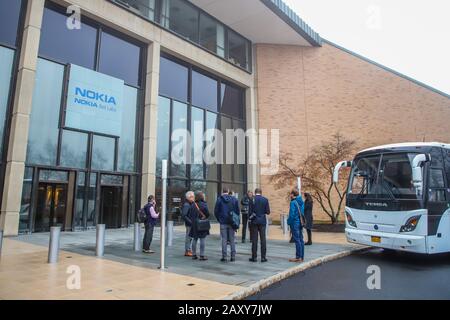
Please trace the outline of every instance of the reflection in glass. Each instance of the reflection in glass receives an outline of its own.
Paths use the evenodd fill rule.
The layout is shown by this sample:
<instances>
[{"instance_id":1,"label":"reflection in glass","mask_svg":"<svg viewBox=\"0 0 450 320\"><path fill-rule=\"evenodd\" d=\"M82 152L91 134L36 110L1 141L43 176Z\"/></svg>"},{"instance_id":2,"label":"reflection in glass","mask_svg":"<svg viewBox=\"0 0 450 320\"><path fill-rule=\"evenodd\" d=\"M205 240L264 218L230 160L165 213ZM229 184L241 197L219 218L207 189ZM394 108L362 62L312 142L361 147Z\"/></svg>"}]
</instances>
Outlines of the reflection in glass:
<instances>
[{"instance_id":1,"label":"reflection in glass","mask_svg":"<svg viewBox=\"0 0 450 320\"><path fill-rule=\"evenodd\" d=\"M124 93L124 111L122 114L122 129L119 141L118 170L125 172L134 172L136 169L136 124L137 102L138 91L136 88L125 86Z\"/></svg>"},{"instance_id":2,"label":"reflection in glass","mask_svg":"<svg viewBox=\"0 0 450 320\"><path fill-rule=\"evenodd\" d=\"M127 8L128 8L132 11L143 16L148 19L154 21L155 19L155 0L122 0L119 2L125 3L127 4Z\"/></svg>"},{"instance_id":3,"label":"reflection in glass","mask_svg":"<svg viewBox=\"0 0 450 320\"><path fill-rule=\"evenodd\" d=\"M211 147L216 143L215 129L218 129L218 116L215 114L210 112L206 112L206 129L205 138L206 146L210 146L207 152L205 152L205 157L212 159L216 159L219 151ZM211 163L214 161L207 161L206 170L206 180L218 180L217 172L218 174L218 167L217 163Z\"/></svg>"},{"instance_id":4,"label":"reflection in glass","mask_svg":"<svg viewBox=\"0 0 450 320\"><path fill-rule=\"evenodd\" d=\"M59 131L58 129L64 70L64 66L42 59L38 60L30 122L29 135L27 147L27 164L52 165L56 165L56 157Z\"/></svg>"},{"instance_id":5,"label":"reflection in glass","mask_svg":"<svg viewBox=\"0 0 450 320\"><path fill-rule=\"evenodd\" d=\"M61 156L61 166L69 168L81 168L81 169L86 167L87 147L88 136L86 134L73 131L64 130L62 135Z\"/></svg>"},{"instance_id":6,"label":"reflection in glass","mask_svg":"<svg viewBox=\"0 0 450 320\"><path fill-rule=\"evenodd\" d=\"M160 64L160 74L159 91L161 95L167 96L184 102L188 102L188 68L175 62L174 62L163 57L161 57Z\"/></svg>"},{"instance_id":7,"label":"reflection in glass","mask_svg":"<svg viewBox=\"0 0 450 320\"><path fill-rule=\"evenodd\" d=\"M27 167L25 169L24 176L22 192L21 204L20 213L19 228L19 232L30 232L29 220L31 207L31 199L33 179L33 168Z\"/></svg>"},{"instance_id":8,"label":"reflection in glass","mask_svg":"<svg viewBox=\"0 0 450 320\"><path fill-rule=\"evenodd\" d=\"M96 204L97 182L97 175L96 173L92 173L91 172L89 181L88 198L88 202L87 223L87 227L90 227L95 226L96 222Z\"/></svg>"},{"instance_id":9,"label":"reflection in glass","mask_svg":"<svg viewBox=\"0 0 450 320\"><path fill-rule=\"evenodd\" d=\"M156 171L157 176L162 176L162 160L169 160L169 154L170 132L170 100L166 98L159 97L158 112L158 119L157 138Z\"/></svg>"},{"instance_id":10,"label":"reflection in glass","mask_svg":"<svg viewBox=\"0 0 450 320\"><path fill-rule=\"evenodd\" d=\"M244 117L243 90L227 84L221 83L221 113L229 115L236 118L243 119Z\"/></svg>"},{"instance_id":11,"label":"reflection in glass","mask_svg":"<svg viewBox=\"0 0 450 320\"><path fill-rule=\"evenodd\" d=\"M192 107L191 112L191 169L191 179L204 179L203 167L203 145L204 123L204 110Z\"/></svg>"},{"instance_id":12,"label":"reflection in glass","mask_svg":"<svg viewBox=\"0 0 450 320\"><path fill-rule=\"evenodd\" d=\"M228 57L229 61L243 68L248 69L249 67L249 63L248 59L249 55L249 45L248 41L236 33L230 30L228 33L228 41L229 53Z\"/></svg>"},{"instance_id":13,"label":"reflection in glass","mask_svg":"<svg viewBox=\"0 0 450 320\"><path fill-rule=\"evenodd\" d=\"M115 139L101 136L94 136L93 138L92 165L92 169L97 170L110 171L114 171L114 165L115 143Z\"/></svg>"},{"instance_id":14,"label":"reflection in glass","mask_svg":"<svg viewBox=\"0 0 450 320\"><path fill-rule=\"evenodd\" d=\"M0 1L0 43L3 43L13 47L16 46L16 39L18 32L19 21L22 2L21 0L15 0L13 1Z\"/></svg>"},{"instance_id":15,"label":"reflection in glass","mask_svg":"<svg viewBox=\"0 0 450 320\"><path fill-rule=\"evenodd\" d=\"M234 182L245 182L245 173L246 165L245 167L246 159L246 147L245 128L245 123L237 120L233 120L234 128L239 138L235 139L235 154L234 177Z\"/></svg>"},{"instance_id":16,"label":"reflection in glass","mask_svg":"<svg viewBox=\"0 0 450 320\"><path fill-rule=\"evenodd\" d=\"M140 51L140 47L134 44L112 35L103 31L102 33L101 40L99 64L99 71L125 81L125 83L134 86L139 86ZM126 63L124 63L124 59L126 59Z\"/></svg>"},{"instance_id":17,"label":"reflection in glass","mask_svg":"<svg viewBox=\"0 0 450 320\"><path fill-rule=\"evenodd\" d=\"M95 58L97 34L97 29L81 22L81 28L72 30L67 28L67 16L48 8L44 8L44 13L41 32L39 54L56 60L62 63L72 63L86 68L93 69L95 65Z\"/></svg>"},{"instance_id":18,"label":"reflection in glass","mask_svg":"<svg viewBox=\"0 0 450 320\"><path fill-rule=\"evenodd\" d=\"M68 172L64 171L44 170L40 170L39 173L39 179L40 181L53 182L67 182L68 180Z\"/></svg>"},{"instance_id":19,"label":"reflection in glass","mask_svg":"<svg viewBox=\"0 0 450 320\"><path fill-rule=\"evenodd\" d=\"M200 45L209 50L215 53L221 57L225 57L225 31L224 26L205 14L201 13L200 16Z\"/></svg>"},{"instance_id":20,"label":"reflection in glass","mask_svg":"<svg viewBox=\"0 0 450 320\"><path fill-rule=\"evenodd\" d=\"M101 175L101 184L104 185L123 185L123 176L113 175Z\"/></svg>"},{"instance_id":21,"label":"reflection in glass","mask_svg":"<svg viewBox=\"0 0 450 320\"><path fill-rule=\"evenodd\" d=\"M232 121L230 118L222 116L221 119L221 131L223 135L223 140L224 142L223 146L224 150L223 152L224 158L222 168L222 180L227 181L233 181L233 164L227 164L226 154L227 155L226 149L229 143L231 145L230 146L235 143L232 141L228 141L227 136L227 131L225 130L233 129L233 126Z\"/></svg>"},{"instance_id":22,"label":"reflection in glass","mask_svg":"<svg viewBox=\"0 0 450 320\"><path fill-rule=\"evenodd\" d=\"M14 51L0 46L0 142L3 141L4 129L5 124L7 107L11 82L12 70L13 61L14 57ZM3 146L3 142L0 145L0 159L2 158ZM0 23L2 23L1 19Z\"/></svg>"},{"instance_id":23,"label":"reflection in glass","mask_svg":"<svg viewBox=\"0 0 450 320\"><path fill-rule=\"evenodd\" d=\"M77 184L76 191L75 206L74 227L75 229L84 227L84 207L86 191L86 173L84 172L79 172L77 176Z\"/></svg>"},{"instance_id":24,"label":"reflection in glass","mask_svg":"<svg viewBox=\"0 0 450 320\"><path fill-rule=\"evenodd\" d=\"M161 23L164 27L169 29L186 38L191 41L198 42L198 21L199 11L195 8L187 3L187 1L181 0L162 0L162 6Z\"/></svg>"},{"instance_id":25,"label":"reflection in glass","mask_svg":"<svg viewBox=\"0 0 450 320\"><path fill-rule=\"evenodd\" d=\"M196 106L204 108L217 112L217 98L218 90L217 85L218 85L217 81L200 73L193 71L192 74L192 104Z\"/></svg>"},{"instance_id":26,"label":"reflection in glass","mask_svg":"<svg viewBox=\"0 0 450 320\"><path fill-rule=\"evenodd\" d=\"M186 177L187 171L186 173L187 151L187 128L188 130L187 123L187 105L185 104L174 101L173 104L172 129L172 135L171 166L171 170L170 175L174 177ZM178 134L173 134L176 130Z\"/></svg>"}]
</instances>

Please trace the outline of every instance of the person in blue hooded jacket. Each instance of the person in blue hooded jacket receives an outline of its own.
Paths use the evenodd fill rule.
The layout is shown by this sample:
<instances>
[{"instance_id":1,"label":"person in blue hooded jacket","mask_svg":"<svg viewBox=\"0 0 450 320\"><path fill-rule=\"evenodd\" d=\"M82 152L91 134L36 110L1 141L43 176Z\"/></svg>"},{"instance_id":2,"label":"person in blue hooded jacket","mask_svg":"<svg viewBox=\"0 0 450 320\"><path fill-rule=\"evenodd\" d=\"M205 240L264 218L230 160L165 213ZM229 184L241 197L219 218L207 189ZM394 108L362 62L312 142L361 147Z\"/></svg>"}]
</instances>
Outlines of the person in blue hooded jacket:
<instances>
[{"instance_id":1,"label":"person in blue hooded jacket","mask_svg":"<svg viewBox=\"0 0 450 320\"><path fill-rule=\"evenodd\" d=\"M234 230L232 226L232 222L230 218L230 212L233 211L236 213L239 213L239 204L238 200L234 197L229 195L229 189L224 188L221 196L217 199L214 211L215 216L217 220L220 224L220 232L222 244L222 257L221 262L227 262L227 248L229 242L231 249L231 262L234 262L236 254L235 237L236 230Z\"/></svg>"},{"instance_id":2,"label":"person in blue hooded jacket","mask_svg":"<svg viewBox=\"0 0 450 320\"><path fill-rule=\"evenodd\" d=\"M296 258L288 260L291 262L298 263L304 262L304 244L303 235L304 213L304 203L299 192L296 188L291 191L290 196L291 201L290 206L288 221L287 222L291 229L296 248Z\"/></svg>"}]
</instances>

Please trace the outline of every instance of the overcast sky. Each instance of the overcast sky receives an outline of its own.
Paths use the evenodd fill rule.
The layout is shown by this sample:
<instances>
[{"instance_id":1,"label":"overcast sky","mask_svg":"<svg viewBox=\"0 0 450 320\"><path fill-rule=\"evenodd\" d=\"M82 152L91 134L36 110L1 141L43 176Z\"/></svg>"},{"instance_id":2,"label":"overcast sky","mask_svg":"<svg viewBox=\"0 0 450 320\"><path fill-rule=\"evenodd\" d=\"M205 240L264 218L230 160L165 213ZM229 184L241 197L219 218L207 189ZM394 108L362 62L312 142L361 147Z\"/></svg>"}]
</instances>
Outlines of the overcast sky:
<instances>
[{"instance_id":1,"label":"overcast sky","mask_svg":"<svg viewBox=\"0 0 450 320\"><path fill-rule=\"evenodd\" d=\"M450 95L450 0L283 0L307 23L324 38L431 86Z\"/></svg>"}]
</instances>

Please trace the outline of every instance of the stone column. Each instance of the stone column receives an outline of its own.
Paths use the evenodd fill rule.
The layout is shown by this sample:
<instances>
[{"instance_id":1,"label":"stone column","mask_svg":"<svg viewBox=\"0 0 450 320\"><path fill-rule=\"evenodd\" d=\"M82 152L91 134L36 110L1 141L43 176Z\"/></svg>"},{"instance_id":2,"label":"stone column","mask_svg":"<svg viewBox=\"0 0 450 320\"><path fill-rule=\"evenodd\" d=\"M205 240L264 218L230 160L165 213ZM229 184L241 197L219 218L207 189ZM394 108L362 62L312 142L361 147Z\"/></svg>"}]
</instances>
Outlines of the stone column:
<instances>
[{"instance_id":1,"label":"stone column","mask_svg":"<svg viewBox=\"0 0 450 320\"><path fill-rule=\"evenodd\" d=\"M5 236L18 235L19 220L26 154L28 138L29 124L37 63L39 45L44 6L45 0L28 1L21 47L14 99L7 157L6 169L0 219L0 229L3 229Z\"/></svg>"},{"instance_id":2,"label":"stone column","mask_svg":"<svg viewBox=\"0 0 450 320\"><path fill-rule=\"evenodd\" d=\"M151 194L155 195L156 172L157 130L158 103L159 89L160 52L160 45L158 42L154 42L148 46L145 97L145 110L143 140L143 156L142 179L141 206L147 203L147 197Z\"/></svg>"}]
</instances>

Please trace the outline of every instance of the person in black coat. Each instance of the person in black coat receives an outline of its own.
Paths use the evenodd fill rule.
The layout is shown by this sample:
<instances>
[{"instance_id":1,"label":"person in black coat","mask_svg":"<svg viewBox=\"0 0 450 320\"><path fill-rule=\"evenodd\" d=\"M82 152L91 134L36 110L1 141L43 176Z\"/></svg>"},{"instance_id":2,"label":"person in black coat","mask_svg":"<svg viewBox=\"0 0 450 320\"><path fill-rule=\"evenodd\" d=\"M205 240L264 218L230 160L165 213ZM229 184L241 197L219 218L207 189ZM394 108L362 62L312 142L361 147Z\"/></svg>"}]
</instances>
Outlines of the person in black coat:
<instances>
[{"instance_id":1,"label":"person in black coat","mask_svg":"<svg viewBox=\"0 0 450 320\"><path fill-rule=\"evenodd\" d=\"M249 210L250 204L253 200L253 193L252 191L248 191L241 201L241 205L242 223L242 243L246 243L246 235L248 227Z\"/></svg>"},{"instance_id":2,"label":"person in black coat","mask_svg":"<svg viewBox=\"0 0 450 320\"><path fill-rule=\"evenodd\" d=\"M269 200L263 196L261 189L257 188L255 191L255 195L254 200L250 202L249 207L249 213L250 235L252 243L252 256L249 260L256 263L257 259L258 234L261 240L261 262L267 262L266 255L267 248L266 243L266 238L267 216L271 214L270 209Z\"/></svg>"},{"instance_id":3,"label":"person in black coat","mask_svg":"<svg viewBox=\"0 0 450 320\"><path fill-rule=\"evenodd\" d=\"M307 193L304 194L305 198L304 210L305 224L305 229L307 230L308 240L305 244L306 245L312 245L312 238L313 218L313 200L311 194Z\"/></svg>"},{"instance_id":4,"label":"person in black coat","mask_svg":"<svg viewBox=\"0 0 450 320\"><path fill-rule=\"evenodd\" d=\"M203 192L197 192L195 196L195 202L192 204L188 214L189 218L192 222L192 227L190 231L189 236L193 239L192 246L192 252L194 260L198 260L197 251L197 245L199 239L200 241L200 261L204 261L208 260L206 256L205 257L206 237L211 233L208 231L198 231L198 220L206 220L210 218L210 213Z\"/></svg>"}]
</instances>

